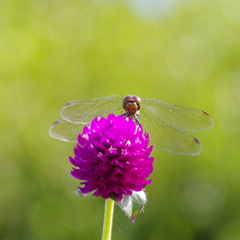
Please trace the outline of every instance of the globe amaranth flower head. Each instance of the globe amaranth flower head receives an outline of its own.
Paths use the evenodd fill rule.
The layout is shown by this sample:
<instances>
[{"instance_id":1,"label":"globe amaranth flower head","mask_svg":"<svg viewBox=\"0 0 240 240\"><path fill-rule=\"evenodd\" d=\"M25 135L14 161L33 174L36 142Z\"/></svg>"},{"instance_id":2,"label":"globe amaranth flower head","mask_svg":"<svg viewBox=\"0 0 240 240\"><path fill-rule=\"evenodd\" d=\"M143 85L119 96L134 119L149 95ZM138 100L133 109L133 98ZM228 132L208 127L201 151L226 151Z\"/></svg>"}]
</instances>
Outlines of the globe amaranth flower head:
<instances>
[{"instance_id":1,"label":"globe amaranth flower head","mask_svg":"<svg viewBox=\"0 0 240 240\"><path fill-rule=\"evenodd\" d=\"M147 186L146 185L151 183L151 180L146 180L153 171L153 158L149 156L152 150L153 146L149 146L149 135L143 132L142 126L135 123L132 119L121 116L117 116L110 114L107 118L99 117L94 119L90 125L84 127L82 134L79 134L78 138L78 142L74 150L75 155L74 158L70 157L70 162L77 168L73 168L71 174L76 178L82 180L80 190L85 194L94 191L93 195L100 196L106 199L114 196L118 201L122 200L124 194L131 195L133 191L140 191Z\"/></svg>"}]
</instances>

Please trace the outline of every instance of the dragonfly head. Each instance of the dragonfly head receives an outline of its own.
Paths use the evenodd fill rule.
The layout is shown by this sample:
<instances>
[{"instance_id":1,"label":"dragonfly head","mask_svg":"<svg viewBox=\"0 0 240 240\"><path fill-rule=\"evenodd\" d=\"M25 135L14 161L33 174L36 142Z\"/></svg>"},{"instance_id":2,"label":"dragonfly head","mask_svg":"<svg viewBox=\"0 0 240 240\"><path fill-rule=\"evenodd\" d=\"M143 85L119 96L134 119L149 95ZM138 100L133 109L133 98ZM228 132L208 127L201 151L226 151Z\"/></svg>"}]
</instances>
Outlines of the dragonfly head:
<instances>
[{"instance_id":1,"label":"dragonfly head","mask_svg":"<svg viewBox=\"0 0 240 240\"><path fill-rule=\"evenodd\" d=\"M132 114L138 113L139 109L140 111L141 105L141 100L138 96L134 96L131 95L127 96L123 99L123 101L122 105L124 109L127 113L131 115Z\"/></svg>"}]
</instances>

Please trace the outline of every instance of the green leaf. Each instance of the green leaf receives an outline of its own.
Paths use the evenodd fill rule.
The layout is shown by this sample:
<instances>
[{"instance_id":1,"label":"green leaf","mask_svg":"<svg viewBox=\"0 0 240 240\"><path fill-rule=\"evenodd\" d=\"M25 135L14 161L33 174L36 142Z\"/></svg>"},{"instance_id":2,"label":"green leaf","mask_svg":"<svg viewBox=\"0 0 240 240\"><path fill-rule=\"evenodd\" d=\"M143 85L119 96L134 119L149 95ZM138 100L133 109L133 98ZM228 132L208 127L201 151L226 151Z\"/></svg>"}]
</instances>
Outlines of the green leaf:
<instances>
[{"instance_id":1,"label":"green leaf","mask_svg":"<svg viewBox=\"0 0 240 240\"><path fill-rule=\"evenodd\" d=\"M84 197L88 194L81 193L83 192L79 189L78 189L75 191L76 195L77 195L81 197Z\"/></svg>"},{"instance_id":2,"label":"green leaf","mask_svg":"<svg viewBox=\"0 0 240 240\"><path fill-rule=\"evenodd\" d=\"M132 195L124 195L122 200L120 201L118 201L115 197L111 197L119 206L125 213L127 216L129 218L134 222L137 216L142 212L147 201L146 195L144 191L143 190L139 192L133 192Z\"/></svg>"}]
</instances>

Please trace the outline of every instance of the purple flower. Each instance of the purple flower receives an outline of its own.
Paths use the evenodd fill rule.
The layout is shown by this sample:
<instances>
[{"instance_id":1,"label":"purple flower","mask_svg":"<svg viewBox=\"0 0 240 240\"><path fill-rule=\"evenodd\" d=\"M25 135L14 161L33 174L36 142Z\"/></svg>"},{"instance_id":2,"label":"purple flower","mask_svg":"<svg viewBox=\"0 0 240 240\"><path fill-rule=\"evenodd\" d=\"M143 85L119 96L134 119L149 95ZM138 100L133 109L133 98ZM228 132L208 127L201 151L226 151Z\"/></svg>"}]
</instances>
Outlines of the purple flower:
<instances>
[{"instance_id":1,"label":"purple flower","mask_svg":"<svg viewBox=\"0 0 240 240\"><path fill-rule=\"evenodd\" d=\"M76 178L82 180L80 190L85 194L94 191L93 195L100 196L106 199L113 196L119 201L123 199L123 194L127 195L131 195L133 191L140 191L147 186L146 185L151 183L151 180L146 180L153 171L153 158L149 156L152 150L153 146L148 147L149 143L149 135L144 133L141 125L137 125L132 119L121 116L116 116L111 114L106 118L98 117L93 120L89 126L85 126L82 134L79 134L78 138L78 142L74 150L75 156L74 158L70 157L70 162L77 168L73 168L71 174Z\"/></svg>"}]
</instances>

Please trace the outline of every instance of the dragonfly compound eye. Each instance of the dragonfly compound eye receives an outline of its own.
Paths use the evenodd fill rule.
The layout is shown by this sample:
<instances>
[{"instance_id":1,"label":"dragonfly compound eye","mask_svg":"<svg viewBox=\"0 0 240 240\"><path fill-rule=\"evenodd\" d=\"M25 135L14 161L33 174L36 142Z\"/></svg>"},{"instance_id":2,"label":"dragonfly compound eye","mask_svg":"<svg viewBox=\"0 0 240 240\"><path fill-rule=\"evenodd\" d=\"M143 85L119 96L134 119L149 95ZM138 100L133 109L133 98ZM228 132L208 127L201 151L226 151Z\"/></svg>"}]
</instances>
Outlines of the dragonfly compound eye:
<instances>
[{"instance_id":1,"label":"dragonfly compound eye","mask_svg":"<svg viewBox=\"0 0 240 240\"><path fill-rule=\"evenodd\" d=\"M137 96L127 96L123 99L123 103L122 105L125 111L129 114L135 114L136 112L140 110L141 103L141 99Z\"/></svg>"}]
</instances>

